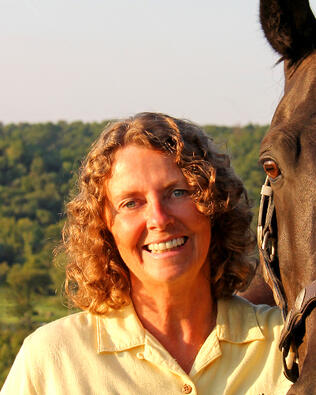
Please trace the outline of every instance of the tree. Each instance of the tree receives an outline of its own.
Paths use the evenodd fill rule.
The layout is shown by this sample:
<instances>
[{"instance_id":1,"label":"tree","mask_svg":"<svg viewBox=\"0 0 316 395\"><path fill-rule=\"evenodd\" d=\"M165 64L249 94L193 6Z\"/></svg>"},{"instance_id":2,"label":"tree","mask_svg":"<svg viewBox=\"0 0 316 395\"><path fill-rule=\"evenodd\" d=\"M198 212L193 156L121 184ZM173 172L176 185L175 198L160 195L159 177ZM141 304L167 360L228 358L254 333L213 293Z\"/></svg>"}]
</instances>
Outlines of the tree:
<instances>
[{"instance_id":1,"label":"tree","mask_svg":"<svg viewBox=\"0 0 316 395\"><path fill-rule=\"evenodd\" d=\"M34 265L22 265L16 264L9 270L6 281L9 287L8 296L12 304L9 309L11 313L19 318L22 326L28 329L32 329L33 325L32 316L35 312L34 305L34 294L39 294L44 293L51 283L51 279L46 269L39 268Z\"/></svg>"}]
</instances>

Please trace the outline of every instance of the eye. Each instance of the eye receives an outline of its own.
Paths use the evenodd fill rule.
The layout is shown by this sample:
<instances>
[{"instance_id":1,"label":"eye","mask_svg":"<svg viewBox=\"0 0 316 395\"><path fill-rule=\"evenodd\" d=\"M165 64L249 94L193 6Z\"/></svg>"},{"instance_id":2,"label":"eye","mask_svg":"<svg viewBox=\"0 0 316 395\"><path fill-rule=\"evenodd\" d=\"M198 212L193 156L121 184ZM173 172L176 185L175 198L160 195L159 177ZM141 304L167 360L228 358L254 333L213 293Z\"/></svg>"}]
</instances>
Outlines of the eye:
<instances>
[{"instance_id":1,"label":"eye","mask_svg":"<svg viewBox=\"0 0 316 395\"><path fill-rule=\"evenodd\" d=\"M187 195L188 193L189 192L183 189L177 189L173 191L172 190L172 195L176 198L180 198Z\"/></svg>"},{"instance_id":2,"label":"eye","mask_svg":"<svg viewBox=\"0 0 316 395\"><path fill-rule=\"evenodd\" d=\"M281 173L281 172L279 168L275 161L271 160L267 160L263 162L263 168L266 174L273 180L277 178Z\"/></svg>"},{"instance_id":3,"label":"eye","mask_svg":"<svg viewBox=\"0 0 316 395\"><path fill-rule=\"evenodd\" d=\"M132 209L136 207L136 201L134 200L129 200L131 201L127 201L124 205L124 207L128 209Z\"/></svg>"}]
</instances>

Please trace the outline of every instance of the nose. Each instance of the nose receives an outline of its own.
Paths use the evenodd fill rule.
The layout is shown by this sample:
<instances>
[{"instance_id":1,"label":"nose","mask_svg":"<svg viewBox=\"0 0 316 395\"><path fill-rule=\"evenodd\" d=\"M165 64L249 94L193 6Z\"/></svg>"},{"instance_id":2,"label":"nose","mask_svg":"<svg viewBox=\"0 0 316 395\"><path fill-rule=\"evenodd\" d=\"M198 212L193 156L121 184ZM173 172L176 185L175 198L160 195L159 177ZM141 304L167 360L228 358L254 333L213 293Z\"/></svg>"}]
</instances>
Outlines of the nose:
<instances>
[{"instance_id":1,"label":"nose","mask_svg":"<svg viewBox=\"0 0 316 395\"><path fill-rule=\"evenodd\" d=\"M156 199L148 203L146 214L147 228L153 230L163 230L170 224L174 222L174 219L171 213L166 204L163 204L163 202L157 199Z\"/></svg>"}]
</instances>

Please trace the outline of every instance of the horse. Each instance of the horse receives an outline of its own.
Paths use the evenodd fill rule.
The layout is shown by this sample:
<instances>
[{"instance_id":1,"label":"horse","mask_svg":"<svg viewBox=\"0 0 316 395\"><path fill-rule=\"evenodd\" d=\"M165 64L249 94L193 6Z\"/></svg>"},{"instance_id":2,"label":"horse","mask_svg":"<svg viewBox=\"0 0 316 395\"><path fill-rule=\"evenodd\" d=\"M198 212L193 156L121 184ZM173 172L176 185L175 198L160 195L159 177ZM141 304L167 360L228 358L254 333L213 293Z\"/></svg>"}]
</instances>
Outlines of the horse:
<instances>
[{"instance_id":1,"label":"horse","mask_svg":"<svg viewBox=\"0 0 316 395\"><path fill-rule=\"evenodd\" d=\"M260 257L266 280L272 288L277 303L283 311L285 322L280 344L284 358L285 375L294 382L288 394L314 394L316 381L316 294L316 233L314 229L316 221L316 21L308 0L260 0L260 21L265 36L272 47L281 57L279 61L284 63L284 94L276 109L268 131L261 143L259 159L267 176L266 182L262 189L261 205L258 223L258 238Z\"/></svg>"}]
</instances>

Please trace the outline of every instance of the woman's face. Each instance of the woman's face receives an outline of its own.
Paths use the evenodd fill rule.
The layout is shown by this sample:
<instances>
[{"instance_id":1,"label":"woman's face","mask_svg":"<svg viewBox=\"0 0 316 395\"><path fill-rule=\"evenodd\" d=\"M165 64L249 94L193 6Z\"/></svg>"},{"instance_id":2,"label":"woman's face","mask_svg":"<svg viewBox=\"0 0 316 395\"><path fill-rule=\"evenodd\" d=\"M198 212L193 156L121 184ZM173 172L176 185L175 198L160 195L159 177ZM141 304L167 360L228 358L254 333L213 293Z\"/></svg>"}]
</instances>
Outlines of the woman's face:
<instances>
[{"instance_id":1,"label":"woman's face","mask_svg":"<svg viewBox=\"0 0 316 395\"><path fill-rule=\"evenodd\" d=\"M106 191L108 202L105 212L108 224L120 254L130 271L132 283L136 279L142 283L159 282L169 283L183 280L188 281L194 279L200 272L207 260L211 236L210 219L198 211L190 196L188 185L184 176L172 158L161 152L136 145L129 145L115 152L111 176L106 185Z\"/></svg>"}]
</instances>

